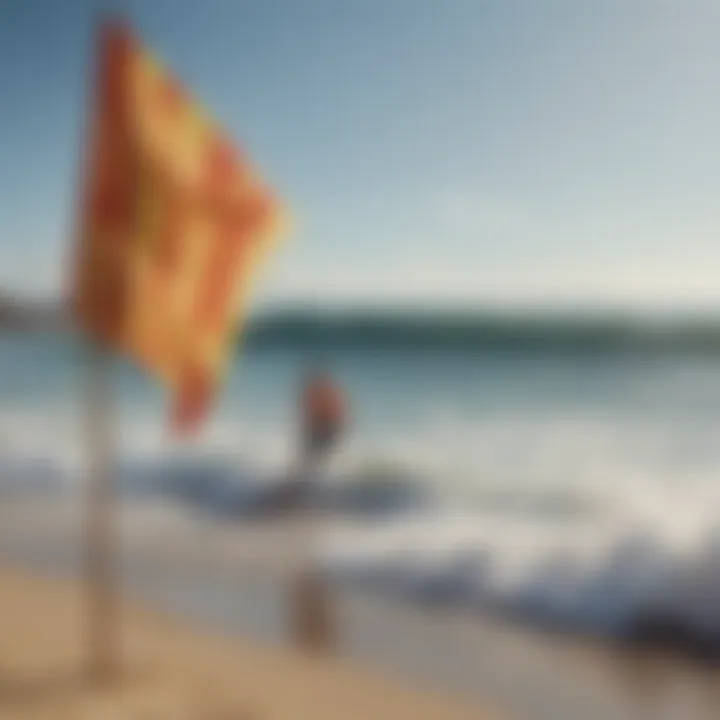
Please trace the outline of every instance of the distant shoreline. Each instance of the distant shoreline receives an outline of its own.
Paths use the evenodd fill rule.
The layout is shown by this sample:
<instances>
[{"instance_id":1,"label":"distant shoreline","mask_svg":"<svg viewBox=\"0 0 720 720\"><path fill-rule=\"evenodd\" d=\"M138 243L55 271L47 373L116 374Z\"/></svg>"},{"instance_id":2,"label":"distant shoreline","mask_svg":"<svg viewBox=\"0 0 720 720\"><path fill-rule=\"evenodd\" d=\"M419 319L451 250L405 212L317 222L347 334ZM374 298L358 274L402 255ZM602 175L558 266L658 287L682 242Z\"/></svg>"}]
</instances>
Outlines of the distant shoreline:
<instances>
[{"instance_id":1,"label":"distant shoreline","mask_svg":"<svg viewBox=\"0 0 720 720\"><path fill-rule=\"evenodd\" d=\"M472 351L499 351L535 353L620 353L686 351L697 353L720 353L720 321L669 321L662 323L629 318L518 314L376 313L358 312L349 313L281 312L254 318L247 326L247 345L256 347L279 346L311 347L452 349Z\"/></svg>"},{"instance_id":2,"label":"distant shoreline","mask_svg":"<svg viewBox=\"0 0 720 720\"><path fill-rule=\"evenodd\" d=\"M349 349L406 349L539 354L595 354L600 355L667 354L720 355L720 316L679 316L655 319L618 313L592 314L535 312L473 312L374 310L356 310L338 311L304 308L296 310L279 309L250 316L244 329L243 345L250 348L295 348L300 350ZM0 296L0 331L11 332L36 331L48 332L69 330L72 326L68 314L62 304L47 302L16 302Z\"/></svg>"}]
</instances>

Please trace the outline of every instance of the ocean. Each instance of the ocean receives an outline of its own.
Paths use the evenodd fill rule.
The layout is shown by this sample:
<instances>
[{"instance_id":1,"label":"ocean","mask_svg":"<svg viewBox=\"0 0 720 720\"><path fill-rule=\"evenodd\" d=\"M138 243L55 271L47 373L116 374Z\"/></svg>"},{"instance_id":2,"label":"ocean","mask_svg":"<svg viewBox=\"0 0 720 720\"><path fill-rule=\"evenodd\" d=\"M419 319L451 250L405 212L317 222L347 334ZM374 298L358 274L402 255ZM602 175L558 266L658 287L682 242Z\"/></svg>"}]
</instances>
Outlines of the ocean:
<instances>
[{"instance_id":1,"label":"ocean","mask_svg":"<svg viewBox=\"0 0 720 720\"><path fill-rule=\"evenodd\" d=\"M346 389L352 414L349 429L319 486L318 497L334 520L332 532L317 551L328 577L338 584L416 604L453 606L485 611L544 628L622 638L651 636L713 654L720 646L720 360L714 343L662 338L577 322L568 327L464 321L450 329L407 322L322 323L294 318L254 329L235 357L218 404L203 434L182 444L167 437L168 402L156 385L140 371L118 360L113 368L113 390L117 399L118 477L125 494L181 506L224 523L249 521L261 494L285 477L296 455L298 385L309 364L322 362ZM83 476L84 349L71 334L57 331L38 334L7 333L0 338L0 487L6 493L35 489L72 494Z\"/></svg>"}]
</instances>

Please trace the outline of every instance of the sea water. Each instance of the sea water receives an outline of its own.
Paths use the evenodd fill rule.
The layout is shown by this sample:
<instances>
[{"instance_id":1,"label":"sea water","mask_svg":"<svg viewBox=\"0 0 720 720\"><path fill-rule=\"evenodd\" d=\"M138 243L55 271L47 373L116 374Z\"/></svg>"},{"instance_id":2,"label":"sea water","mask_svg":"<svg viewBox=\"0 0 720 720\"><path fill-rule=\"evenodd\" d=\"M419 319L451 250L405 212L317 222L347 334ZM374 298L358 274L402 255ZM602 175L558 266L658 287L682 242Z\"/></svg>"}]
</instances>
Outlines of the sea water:
<instances>
[{"instance_id":1,"label":"sea water","mask_svg":"<svg viewBox=\"0 0 720 720\"><path fill-rule=\"evenodd\" d=\"M328 509L339 517L321 551L323 566L333 581L418 602L453 603L555 627L627 635L649 618L700 637L720 638L720 358L712 353L602 353L570 350L531 352L479 345L325 344L321 355L290 343L250 344L236 355L207 426L197 438L180 444L167 436L168 397L139 370L120 360L113 365L112 384L116 402L118 475L126 492L217 512L218 522L242 522L252 493L284 478L296 455L299 384L308 365L321 361L348 393L351 422L324 481ZM0 485L7 491L39 487L72 493L84 469L85 348L70 336L60 332L35 335L10 334L0 337Z\"/></svg>"}]
</instances>

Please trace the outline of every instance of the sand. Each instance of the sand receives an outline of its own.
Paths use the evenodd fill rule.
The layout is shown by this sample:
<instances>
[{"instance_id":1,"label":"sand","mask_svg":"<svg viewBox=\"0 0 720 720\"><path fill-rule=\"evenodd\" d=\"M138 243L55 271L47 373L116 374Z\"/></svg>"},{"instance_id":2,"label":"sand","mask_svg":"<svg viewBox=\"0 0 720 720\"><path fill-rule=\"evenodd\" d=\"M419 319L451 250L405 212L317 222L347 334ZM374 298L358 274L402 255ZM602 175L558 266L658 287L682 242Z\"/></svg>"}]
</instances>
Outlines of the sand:
<instances>
[{"instance_id":1,"label":"sand","mask_svg":"<svg viewBox=\"0 0 720 720\"><path fill-rule=\"evenodd\" d=\"M199 629L172 617L125 605L122 609L123 671L118 681L107 687L92 686L83 675L84 645L83 598L79 584L69 581L42 579L25 571L3 568L0 577L0 717L40 720L191 720L380 720L384 718L422 720L480 720L500 717L497 713L465 708L450 698L410 688L332 658L312 656L290 648L273 647L246 640L231 639Z\"/></svg>"}]
</instances>

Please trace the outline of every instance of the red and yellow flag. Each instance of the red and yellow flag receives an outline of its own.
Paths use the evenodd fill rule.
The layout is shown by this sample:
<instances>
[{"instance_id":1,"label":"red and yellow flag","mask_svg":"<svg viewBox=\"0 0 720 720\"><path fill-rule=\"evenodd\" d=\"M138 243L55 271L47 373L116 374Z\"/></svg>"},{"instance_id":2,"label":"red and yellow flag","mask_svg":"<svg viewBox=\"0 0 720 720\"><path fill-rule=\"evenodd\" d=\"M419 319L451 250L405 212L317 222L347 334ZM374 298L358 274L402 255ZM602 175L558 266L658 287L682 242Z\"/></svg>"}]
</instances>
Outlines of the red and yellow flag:
<instances>
[{"instance_id":1,"label":"red and yellow flag","mask_svg":"<svg viewBox=\"0 0 720 720\"><path fill-rule=\"evenodd\" d=\"M250 281L260 259L276 236L281 215L279 204L227 138L168 72L152 57L122 25L113 22L103 29L100 39L100 61L93 116L73 292L75 316L82 328L96 339L140 361L175 394L174 422L175 428L189 430L201 421L221 378L246 303Z\"/></svg>"}]
</instances>

